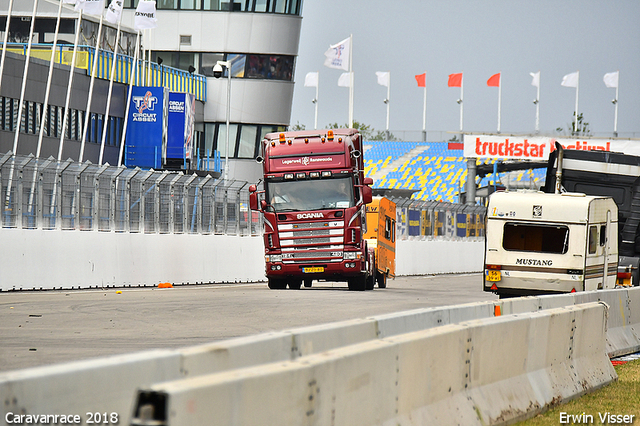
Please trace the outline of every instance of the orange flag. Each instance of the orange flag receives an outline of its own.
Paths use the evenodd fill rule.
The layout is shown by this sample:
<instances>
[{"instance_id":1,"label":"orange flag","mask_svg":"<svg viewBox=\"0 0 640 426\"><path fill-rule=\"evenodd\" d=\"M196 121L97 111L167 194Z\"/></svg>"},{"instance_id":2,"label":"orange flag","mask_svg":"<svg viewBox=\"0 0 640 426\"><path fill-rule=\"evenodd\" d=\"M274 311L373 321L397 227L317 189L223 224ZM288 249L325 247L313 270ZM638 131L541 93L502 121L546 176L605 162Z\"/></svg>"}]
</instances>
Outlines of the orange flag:
<instances>
[{"instance_id":1,"label":"orange flag","mask_svg":"<svg viewBox=\"0 0 640 426\"><path fill-rule=\"evenodd\" d=\"M462 83L462 78L463 74L462 73L459 73L455 74L451 74L449 75L448 84L449 87L461 87Z\"/></svg>"},{"instance_id":2,"label":"orange flag","mask_svg":"<svg viewBox=\"0 0 640 426\"><path fill-rule=\"evenodd\" d=\"M425 87L426 85L426 73L424 73L420 75L415 75L415 78L419 87Z\"/></svg>"},{"instance_id":3,"label":"orange flag","mask_svg":"<svg viewBox=\"0 0 640 426\"><path fill-rule=\"evenodd\" d=\"M501 74L499 73L492 75L487 81L487 86L494 87L499 87L500 85Z\"/></svg>"}]
</instances>

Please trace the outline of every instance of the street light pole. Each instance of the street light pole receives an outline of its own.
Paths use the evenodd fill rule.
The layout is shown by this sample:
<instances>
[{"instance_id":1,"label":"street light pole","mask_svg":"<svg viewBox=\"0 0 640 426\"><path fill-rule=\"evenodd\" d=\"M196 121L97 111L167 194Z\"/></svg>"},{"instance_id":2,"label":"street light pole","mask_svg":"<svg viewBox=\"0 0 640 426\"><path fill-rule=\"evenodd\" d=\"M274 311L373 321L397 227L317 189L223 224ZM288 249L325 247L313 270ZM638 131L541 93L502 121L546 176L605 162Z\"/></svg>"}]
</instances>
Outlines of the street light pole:
<instances>
[{"instance_id":1,"label":"street light pole","mask_svg":"<svg viewBox=\"0 0 640 426\"><path fill-rule=\"evenodd\" d=\"M229 149L230 133L230 104L231 74L231 61L217 61L217 62L213 69L215 79L223 76L223 68L221 67L226 67L228 76L227 93L227 100L226 123L226 145L225 156L224 179L226 182L228 179L229 166L228 163Z\"/></svg>"}]
</instances>

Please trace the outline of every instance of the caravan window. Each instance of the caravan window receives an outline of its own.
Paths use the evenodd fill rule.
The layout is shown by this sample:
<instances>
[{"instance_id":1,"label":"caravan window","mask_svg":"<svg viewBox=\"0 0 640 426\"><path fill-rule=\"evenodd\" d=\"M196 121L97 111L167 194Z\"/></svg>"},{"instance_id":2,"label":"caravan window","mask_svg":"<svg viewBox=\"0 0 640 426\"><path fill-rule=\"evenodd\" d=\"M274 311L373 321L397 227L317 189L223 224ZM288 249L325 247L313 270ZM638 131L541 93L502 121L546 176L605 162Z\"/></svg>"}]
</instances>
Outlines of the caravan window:
<instances>
[{"instance_id":1,"label":"caravan window","mask_svg":"<svg viewBox=\"0 0 640 426\"><path fill-rule=\"evenodd\" d=\"M507 222L504 227L503 240L503 248L506 250L564 254L568 251L569 229L565 226L530 224Z\"/></svg>"}]
</instances>

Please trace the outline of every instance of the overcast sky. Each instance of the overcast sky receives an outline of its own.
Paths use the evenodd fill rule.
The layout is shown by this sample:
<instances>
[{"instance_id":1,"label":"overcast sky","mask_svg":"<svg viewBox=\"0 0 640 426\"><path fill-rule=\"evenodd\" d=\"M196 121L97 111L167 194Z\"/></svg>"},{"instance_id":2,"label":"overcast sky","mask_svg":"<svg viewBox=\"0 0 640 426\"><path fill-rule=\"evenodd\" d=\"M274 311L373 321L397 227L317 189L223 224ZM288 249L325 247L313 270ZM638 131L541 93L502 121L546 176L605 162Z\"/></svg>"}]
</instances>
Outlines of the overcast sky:
<instances>
[{"instance_id":1,"label":"overcast sky","mask_svg":"<svg viewBox=\"0 0 640 426\"><path fill-rule=\"evenodd\" d=\"M603 74L620 70L618 131L621 136L640 136L640 1L636 0L386 0L305 0L304 5L291 123L313 128L315 88L303 86L307 72L319 71L319 97L318 128L334 122L341 124L348 122L348 88L336 86L341 71L323 66L325 50L353 34L353 67L355 78L354 119L383 131L386 124L386 87L377 84L375 71L390 71L391 81L390 128L392 132L411 131L417 136L422 129L423 89L418 87L414 75L427 72L427 130L432 140L437 131L455 131L459 130L460 110L456 101L460 95L460 88L447 86L448 74L464 72L464 132L493 132L497 130L498 88L486 86L487 78L498 72L502 72L502 133L529 133L534 131L536 87L532 86L530 72L541 71L540 128L542 133L552 134L555 128L571 124L577 89L561 86L562 76L580 70L579 107L594 134L611 137L613 130L615 89L605 87Z\"/></svg>"}]
</instances>

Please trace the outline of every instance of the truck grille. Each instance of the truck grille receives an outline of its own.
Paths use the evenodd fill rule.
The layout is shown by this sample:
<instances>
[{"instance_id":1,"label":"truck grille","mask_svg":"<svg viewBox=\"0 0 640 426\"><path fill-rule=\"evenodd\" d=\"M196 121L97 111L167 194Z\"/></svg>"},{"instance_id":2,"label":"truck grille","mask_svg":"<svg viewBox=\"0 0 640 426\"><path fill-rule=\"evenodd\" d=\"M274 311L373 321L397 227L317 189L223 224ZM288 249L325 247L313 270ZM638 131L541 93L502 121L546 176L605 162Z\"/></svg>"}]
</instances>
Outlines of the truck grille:
<instances>
[{"instance_id":1,"label":"truck grille","mask_svg":"<svg viewBox=\"0 0 640 426\"><path fill-rule=\"evenodd\" d=\"M307 222L287 224L282 224L278 226L280 244L282 248L283 256L283 262L288 263L338 262L342 260L343 245L344 239L344 221L319 221L317 222Z\"/></svg>"}]
</instances>

